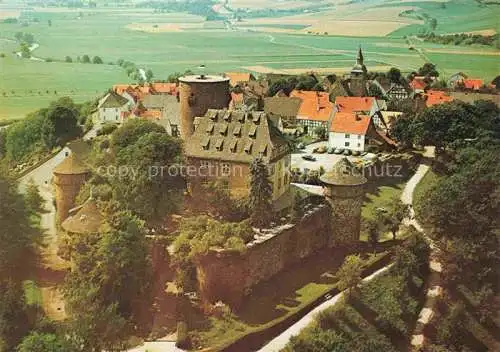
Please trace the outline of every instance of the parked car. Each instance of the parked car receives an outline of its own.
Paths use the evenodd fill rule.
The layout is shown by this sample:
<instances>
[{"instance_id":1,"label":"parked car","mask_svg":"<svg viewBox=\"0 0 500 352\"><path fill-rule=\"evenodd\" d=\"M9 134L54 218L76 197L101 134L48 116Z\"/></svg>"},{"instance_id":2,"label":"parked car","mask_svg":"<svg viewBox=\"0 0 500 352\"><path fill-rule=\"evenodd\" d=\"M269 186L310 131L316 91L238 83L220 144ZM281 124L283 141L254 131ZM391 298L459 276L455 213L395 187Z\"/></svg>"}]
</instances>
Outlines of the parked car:
<instances>
[{"instance_id":1,"label":"parked car","mask_svg":"<svg viewBox=\"0 0 500 352\"><path fill-rule=\"evenodd\" d=\"M360 154L360 152L356 150L354 150L353 152L352 150L352 155L355 156L359 156Z\"/></svg>"},{"instance_id":2,"label":"parked car","mask_svg":"<svg viewBox=\"0 0 500 352\"><path fill-rule=\"evenodd\" d=\"M352 153L351 152L349 149L345 149L343 153L343 155L348 156Z\"/></svg>"},{"instance_id":3,"label":"parked car","mask_svg":"<svg viewBox=\"0 0 500 352\"><path fill-rule=\"evenodd\" d=\"M337 154L339 154L343 153L344 149L343 151L343 148L338 148L336 149L335 149L334 153Z\"/></svg>"},{"instance_id":4,"label":"parked car","mask_svg":"<svg viewBox=\"0 0 500 352\"><path fill-rule=\"evenodd\" d=\"M327 148L325 146L322 146L318 147L317 153L323 154L323 153L327 152Z\"/></svg>"},{"instance_id":5,"label":"parked car","mask_svg":"<svg viewBox=\"0 0 500 352\"><path fill-rule=\"evenodd\" d=\"M331 147L327 149L329 150L328 151L327 150L328 154L333 154L335 150L335 149Z\"/></svg>"},{"instance_id":6,"label":"parked car","mask_svg":"<svg viewBox=\"0 0 500 352\"><path fill-rule=\"evenodd\" d=\"M302 143L298 143L296 147L301 150L305 149L305 144L301 142Z\"/></svg>"},{"instance_id":7,"label":"parked car","mask_svg":"<svg viewBox=\"0 0 500 352\"><path fill-rule=\"evenodd\" d=\"M310 155L304 155L303 157L302 155L302 159L309 161L316 161L316 158Z\"/></svg>"},{"instance_id":8,"label":"parked car","mask_svg":"<svg viewBox=\"0 0 500 352\"><path fill-rule=\"evenodd\" d=\"M313 147L312 153L318 153L319 147L315 147L314 149Z\"/></svg>"}]
</instances>

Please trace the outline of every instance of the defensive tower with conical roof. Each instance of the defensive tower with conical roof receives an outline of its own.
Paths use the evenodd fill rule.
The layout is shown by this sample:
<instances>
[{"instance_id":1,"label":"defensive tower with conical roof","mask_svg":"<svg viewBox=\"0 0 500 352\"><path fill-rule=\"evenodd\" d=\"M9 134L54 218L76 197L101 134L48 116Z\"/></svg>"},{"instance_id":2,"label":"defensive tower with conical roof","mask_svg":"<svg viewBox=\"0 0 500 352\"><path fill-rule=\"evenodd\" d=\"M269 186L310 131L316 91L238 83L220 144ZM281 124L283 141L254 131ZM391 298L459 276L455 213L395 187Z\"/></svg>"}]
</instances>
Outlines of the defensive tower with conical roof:
<instances>
[{"instance_id":1,"label":"defensive tower with conical roof","mask_svg":"<svg viewBox=\"0 0 500 352\"><path fill-rule=\"evenodd\" d=\"M90 171L76 156L72 153L64 159L53 171L56 194L57 220L60 225L67 217L70 210L74 207L75 199L79 192L81 187L85 183Z\"/></svg>"},{"instance_id":2,"label":"defensive tower with conical roof","mask_svg":"<svg viewBox=\"0 0 500 352\"><path fill-rule=\"evenodd\" d=\"M364 189L367 179L363 176L361 171L345 157L338 162L334 166L330 171L321 176L320 180L323 184L325 197L330 204L332 209L332 244L352 244L359 241L360 233L361 211L363 199L365 193Z\"/></svg>"}]
</instances>

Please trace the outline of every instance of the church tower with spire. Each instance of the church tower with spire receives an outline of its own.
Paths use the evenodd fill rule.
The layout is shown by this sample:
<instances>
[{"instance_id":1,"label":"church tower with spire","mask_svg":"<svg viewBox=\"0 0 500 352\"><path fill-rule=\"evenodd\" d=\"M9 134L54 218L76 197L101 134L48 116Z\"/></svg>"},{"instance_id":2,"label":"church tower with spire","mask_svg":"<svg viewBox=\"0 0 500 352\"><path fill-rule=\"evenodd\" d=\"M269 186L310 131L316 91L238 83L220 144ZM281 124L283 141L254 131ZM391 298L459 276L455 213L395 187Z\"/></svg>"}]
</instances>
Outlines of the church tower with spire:
<instances>
[{"instance_id":1,"label":"church tower with spire","mask_svg":"<svg viewBox=\"0 0 500 352\"><path fill-rule=\"evenodd\" d=\"M367 70L364 64L364 59L361 47L360 46L357 54L356 63L352 69L350 75L350 82L349 87L353 96L357 96L361 97L367 95L366 83L367 79Z\"/></svg>"}]
</instances>

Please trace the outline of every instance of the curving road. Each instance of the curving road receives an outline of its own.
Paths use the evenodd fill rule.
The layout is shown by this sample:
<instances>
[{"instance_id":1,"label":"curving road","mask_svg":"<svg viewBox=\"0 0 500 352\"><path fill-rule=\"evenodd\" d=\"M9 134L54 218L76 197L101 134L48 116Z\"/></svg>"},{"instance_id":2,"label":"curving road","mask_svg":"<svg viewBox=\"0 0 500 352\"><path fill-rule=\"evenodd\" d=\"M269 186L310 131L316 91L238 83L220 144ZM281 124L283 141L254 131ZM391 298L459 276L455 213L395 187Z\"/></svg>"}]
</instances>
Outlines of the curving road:
<instances>
[{"instance_id":1,"label":"curving road","mask_svg":"<svg viewBox=\"0 0 500 352\"><path fill-rule=\"evenodd\" d=\"M345 291L344 291L329 299L314 309L297 322L268 343L257 352L279 352L288 344L292 336L296 336L297 335L314 320L316 314L321 311L335 305L342 296ZM401 197L403 203L412 205L413 201L413 195L416 186L427 172L429 170L429 166L421 164L414 175L406 184ZM411 215L410 219L405 220L405 224L415 226L419 232L423 230L413 215L413 208L411 208ZM368 282L387 270L392 264L391 264L363 279L363 283ZM434 154L434 148L426 148L424 155L424 157L432 157ZM427 319L421 315L419 319Z\"/></svg>"}]
</instances>

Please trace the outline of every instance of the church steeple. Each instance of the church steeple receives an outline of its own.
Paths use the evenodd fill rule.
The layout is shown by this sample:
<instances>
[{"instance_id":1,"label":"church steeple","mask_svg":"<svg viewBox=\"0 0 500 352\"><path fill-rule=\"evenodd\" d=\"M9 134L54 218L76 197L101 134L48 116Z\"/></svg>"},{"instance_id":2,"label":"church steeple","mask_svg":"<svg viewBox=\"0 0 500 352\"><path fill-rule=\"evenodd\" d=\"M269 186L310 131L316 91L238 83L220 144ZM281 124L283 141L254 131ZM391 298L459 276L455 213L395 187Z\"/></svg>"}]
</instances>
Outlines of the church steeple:
<instances>
[{"instance_id":1,"label":"church steeple","mask_svg":"<svg viewBox=\"0 0 500 352\"><path fill-rule=\"evenodd\" d=\"M363 56L361 46L360 46L358 51L357 60L357 64L363 66L364 57Z\"/></svg>"}]
</instances>

